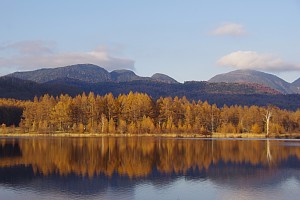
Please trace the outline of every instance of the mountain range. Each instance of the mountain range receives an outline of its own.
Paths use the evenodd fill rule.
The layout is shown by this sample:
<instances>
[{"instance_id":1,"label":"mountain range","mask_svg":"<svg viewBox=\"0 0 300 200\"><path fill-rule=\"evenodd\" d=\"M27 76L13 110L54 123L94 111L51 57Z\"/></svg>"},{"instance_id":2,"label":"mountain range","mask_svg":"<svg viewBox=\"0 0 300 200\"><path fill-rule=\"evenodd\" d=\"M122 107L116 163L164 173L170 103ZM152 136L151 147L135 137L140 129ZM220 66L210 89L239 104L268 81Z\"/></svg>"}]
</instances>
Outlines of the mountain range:
<instances>
[{"instance_id":1,"label":"mountain range","mask_svg":"<svg viewBox=\"0 0 300 200\"><path fill-rule=\"evenodd\" d=\"M150 77L142 77L129 70L117 70L110 72L98 66L90 64L79 64L64 67L44 69L40 69L33 71L17 72L1 77L0 78L0 97L4 98L31 99L35 96L40 96L46 93L55 96L62 94L68 94L72 96L83 93L94 92L95 94L104 95L110 92L116 96L120 94L125 94L131 91L147 93L155 99L168 96L174 97L176 96L181 97L186 96L188 99L197 101L200 100L215 103L219 106L228 105L257 105L262 106L272 104L281 108L292 109L296 109L300 108L300 101L299 88L300 78L293 83L289 83L274 75L252 70L240 70L218 75L207 81L188 81L180 83L167 75L157 73Z\"/></svg>"},{"instance_id":2,"label":"mountain range","mask_svg":"<svg viewBox=\"0 0 300 200\"><path fill-rule=\"evenodd\" d=\"M276 90L284 94L287 94L300 93L300 78L294 82L293 83L289 83L278 77L274 75L258 71L252 70L238 70L223 74L221 74L217 75L210 79L209 82L220 82L231 83L235 82L254 83L261 84Z\"/></svg>"},{"instance_id":3,"label":"mountain range","mask_svg":"<svg viewBox=\"0 0 300 200\"><path fill-rule=\"evenodd\" d=\"M127 70L116 70L109 72L103 68L96 65L90 64L78 64L64 67L40 69L32 71L21 72L17 72L7 75L9 77L20 78L18 79L33 81L39 83L45 83L51 81L63 79L74 79L88 83L111 82L126 82L140 80L144 80L161 82L172 83L177 83L177 81L170 77L166 75L162 74L155 74L151 77L143 77L136 75L133 71Z\"/></svg>"}]
</instances>

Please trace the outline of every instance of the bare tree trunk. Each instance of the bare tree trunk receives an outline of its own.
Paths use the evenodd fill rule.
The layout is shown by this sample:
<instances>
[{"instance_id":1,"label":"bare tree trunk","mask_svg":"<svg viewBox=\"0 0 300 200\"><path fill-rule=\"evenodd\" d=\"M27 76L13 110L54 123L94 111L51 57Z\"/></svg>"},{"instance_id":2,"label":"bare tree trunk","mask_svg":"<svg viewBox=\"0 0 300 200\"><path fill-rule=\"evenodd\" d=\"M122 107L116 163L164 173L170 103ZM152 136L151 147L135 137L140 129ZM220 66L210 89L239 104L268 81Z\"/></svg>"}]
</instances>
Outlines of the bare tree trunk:
<instances>
[{"instance_id":1,"label":"bare tree trunk","mask_svg":"<svg viewBox=\"0 0 300 200\"><path fill-rule=\"evenodd\" d=\"M101 132L104 133L104 125L105 127L104 120L104 116L102 114L101 119Z\"/></svg>"},{"instance_id":2,"label":"bare tree trunk","mask_svg":"<svg viewBox=\"0 0 300 200\"><path fill-rule=\"evenodd\" d=\"M267 129L266 136L269 137L269 129L270 119L272 115L271 111L267 110L267 111L265 115L266 129Z\"/></svg>"}]
</instances>

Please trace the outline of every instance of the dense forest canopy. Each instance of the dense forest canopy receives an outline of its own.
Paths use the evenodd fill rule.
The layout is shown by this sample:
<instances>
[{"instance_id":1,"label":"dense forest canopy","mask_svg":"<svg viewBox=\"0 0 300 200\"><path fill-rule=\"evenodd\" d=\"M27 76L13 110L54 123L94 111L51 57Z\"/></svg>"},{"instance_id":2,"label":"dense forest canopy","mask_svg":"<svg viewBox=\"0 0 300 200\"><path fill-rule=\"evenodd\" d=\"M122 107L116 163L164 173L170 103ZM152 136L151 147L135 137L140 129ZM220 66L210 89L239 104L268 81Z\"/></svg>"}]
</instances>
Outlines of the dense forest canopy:
<instances>
[{"instance_id":1,"label":"dense forest canopy","mask_svg":"<svg viewBox=\"0 0 300 200\"><path fill-rule=\"evenodd\" d=\"M124 94L114 97L111 93L104 96L95 95L92 93L79 95L73 98L68 95L61 95L57 97L46 95L39 98L35 97L33 101L19 101L11 99L0 99L0 123L9 126L15 124L20 120L19 124L24 132L33 132L48 133L55 132L88 133L116 134L131 133L135 134L154 133L197 133L206 134L215 132L226 133L262 133L267 131L267 125L266 114L271 113L270 120L268 121L270 133L275 134L299 132L300 126L300 110L294 111L282 110L273 106L264 107L252 106L229 106L218 107L214 104L200 101L190 101L184 97L180 98L162 97L155 100L148 95L143 93L130 93L126 95ZM20 109L24 110L21 118ZM7 112L8 108L13 112ZM10 121L7 119L15 119Z\"/></svg>"}]
</instances>

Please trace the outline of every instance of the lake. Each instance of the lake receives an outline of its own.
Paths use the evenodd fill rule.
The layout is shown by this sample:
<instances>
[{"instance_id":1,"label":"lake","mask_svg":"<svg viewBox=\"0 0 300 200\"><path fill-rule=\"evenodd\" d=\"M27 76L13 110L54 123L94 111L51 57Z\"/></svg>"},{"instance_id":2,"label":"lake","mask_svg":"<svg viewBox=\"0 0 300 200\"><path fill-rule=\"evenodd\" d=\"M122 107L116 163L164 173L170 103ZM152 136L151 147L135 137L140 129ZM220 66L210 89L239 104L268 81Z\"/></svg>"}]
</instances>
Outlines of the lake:
<instances>
[{"instance_id":1,"label":"lake","mask_svg":"<svg viewBox=\"0 0 300 200\"><path fill-rule=\"evenodd\" d=\"M178 139L143 137L122 137L80 138L37 137L33 138L0 138L0 199L129 199L141 199L145 200L166 199L170 200L207 199L299 199L300 193L300 140L273 140L187 139Z\"/></svg>"}]
</instances>

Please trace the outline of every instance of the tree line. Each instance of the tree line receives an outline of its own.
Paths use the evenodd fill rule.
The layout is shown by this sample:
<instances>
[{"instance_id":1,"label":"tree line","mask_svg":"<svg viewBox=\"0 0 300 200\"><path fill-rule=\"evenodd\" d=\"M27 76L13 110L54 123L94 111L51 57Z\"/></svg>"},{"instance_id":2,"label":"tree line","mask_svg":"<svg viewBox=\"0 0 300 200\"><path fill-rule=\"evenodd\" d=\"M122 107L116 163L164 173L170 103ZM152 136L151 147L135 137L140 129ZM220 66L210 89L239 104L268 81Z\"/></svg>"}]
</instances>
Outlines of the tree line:
<instances>
[{"instance_id":1,"label":"tree line","mask_svg":"<svg viewBox=\"0 0 300 200\"><path fill-rule=\"evenodd\" d=\"M190 101L186 98L170 97L160 98L155 100L148 95L143 93L135 93L131 92L127 95L123 94L115 97L110 93L103 96L95 95L93 93L78 95L73 98L68 95L61 95L57 97L46 95L39 98L35 97L33 101L20 101L9 99L1 99L0 103L0 107L10 107L21 108L23 111L19 125L24 132L35 132L48 133L55 132L86 133L100 133L104 134L108 133L113 134L117 133L121 134L128 133L136 134L151 133L192 133L207 134L216 132L223 133L266 133L267 131L273 134L290 133L299 132L300 128L300 108L296 111L283 110L273 106L264 107L252 106L229 106L218 107L214 104L200 101Z\"/></svg>"}]
</instances>

